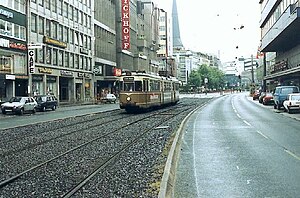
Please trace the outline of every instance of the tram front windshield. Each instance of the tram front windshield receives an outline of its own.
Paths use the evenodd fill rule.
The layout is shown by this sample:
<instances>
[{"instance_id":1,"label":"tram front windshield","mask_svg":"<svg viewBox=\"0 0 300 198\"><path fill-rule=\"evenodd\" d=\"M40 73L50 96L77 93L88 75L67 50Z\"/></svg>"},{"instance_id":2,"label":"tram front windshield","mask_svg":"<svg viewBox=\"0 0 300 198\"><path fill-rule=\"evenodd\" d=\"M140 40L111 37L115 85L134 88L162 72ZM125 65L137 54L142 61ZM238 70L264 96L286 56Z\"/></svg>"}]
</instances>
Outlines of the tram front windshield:
<instances>
[{"instance_id":1,"label":"tram front windshield","mask_svg":"<svg viewBox=\"0 0 300 198\"><path fill-rule=\"evenodd\" d=\"M142 82L140 81L136 81L132 82L125 82L124 85L124 89L122 90L126 91L130 91L128 92L135 91L142 91Z\"/></svg>"}]
</instances>

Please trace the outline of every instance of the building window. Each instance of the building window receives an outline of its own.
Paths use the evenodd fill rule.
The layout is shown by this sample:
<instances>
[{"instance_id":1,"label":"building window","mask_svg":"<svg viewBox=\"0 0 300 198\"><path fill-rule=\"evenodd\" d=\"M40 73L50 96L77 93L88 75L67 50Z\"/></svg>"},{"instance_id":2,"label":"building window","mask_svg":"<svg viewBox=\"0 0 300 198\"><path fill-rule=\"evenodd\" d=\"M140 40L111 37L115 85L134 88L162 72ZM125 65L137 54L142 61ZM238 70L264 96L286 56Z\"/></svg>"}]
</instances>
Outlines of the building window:
<instances>
[{"instance_id":1,"label":"building window","mask_svg":"<svg viewBox=\"0 0 300 198\"><path fill-rule=\"evenodd\" d=\"M55 38L56 40L57 38L57 23L55 22L53 22L51 28L51 37Z\"/></svg>"},{"instance_id":2,"label":"building window","mask_svg":"<svg viewBox=\"0 0 300 198\"><path fill-rule=\"evenodd\" d=\"M26 28L22 26L20 28L20 39L25 40L26 38Z\"/></svg>"},{"instance_id":3,"label":"building window","mask_svg":"<svg viewBox=\"0 0 300 198\"><path fill-rule=\"evenodd\" d=\"M52 10L50 9L51 7L51 0L45 0L45 8L49 10Z\"/></svg>"},{"instance_id":4,"label":"building window","mask_svg":"<svg viewBox=\"0 0 300 198\"><path fill-rule=\"evenodd\" d=\"M79 67L79 55L75 55L74 58L74 66L77 70Z\"/></svg>"},{"instance_id":5,"label":"building window","mask_svg":"<svg viewBox=\"0 0 300 198\"><path fill-rule=\"evenodd\" d=\"M39 34L44 35L44 18L43 17L39 17Z\"/></svg>"},{"instance_id":6,"label":"building window","mask_svg":"<svg viewBox=\"0 0 300 198\"><path fill-rule=\"evenodd\" d=\"M59 0L57 10L58 8L58 14L61 15L62 15L63 9L63 1L61 0Z\"/></svg>"},{"instance_id":7,"label":"building window","mask_svg":"<svg viewBox=\"0 0 300 198\"><path fill-rule=\"evenodd\" d=\"M43 7L44 5L44 0L39 0L39 5Z\"/></svg>"},{"instance_id":8,"label":"building window","mask_svg":"<svg viewBox=\"0 0 300 198\"><path fill-rule=\"evenodd\" d=\"M44 63L45 59L44 58L44 51L45 47L43 47L43 48L38 50L38 57L39 63Z\"/></svg>"},{"instance_id":9,"label":"building window","mask_svg":"<svg viewBox=\"0 0 300 198\"><path fill-rule=\"evenodd\" d=\"M69 66L70 68L74 68L74 55L72 52L70 55L70 62Z\"/></svg>"},{"instance_id":10,"label":"building window","mask_svg":"<svg viewBox=\"0 0 300 198\"><path fill-rule=\"evenodd\" d=\"M69 39L69 31L68 27L64 27L63 40L64 42L68 43Z\"/></svg>"},{"instance_id":11,"label":"building window","mask_svg":"<svg viewBox=\"0 0 300 198\"><path fill-rule=\"evenodd\" d=\"M20 26L16 24L14 24L14 37L16 38L20 38Z\"/></svg>"},{"instance_id":12,"label":"building window","mask_svg":"<svg viewBox=\"0 0 300 198\"><path fill-rule=\"evenodd\" d=\"M69 11L68 8L68 4L69 3L65 2L64 3L63 16L67 18L68 18Z\"/></svg>"},{"instance_id":13,"label":"building window","mask_svg":"<svg viewBox=\"0 0 300 198\"><path fill-rule=\"evenodd\" d=\"M58 39L61 41L63 41L63 26L61 25L59 25L58 32Z\"/></svg>"},{"instance_id":14,"label":"building window","mask_svg":"<svg viewBox=\"0 0 300 198\"><path fill-rule=\"evenodd\" d=\"M46 36L49 36L50 38L51 34L51 21L47 19L46 22Z\"/></svg>"},{"instance_id":15,"label":"building window","mask_svg":"<svg viewBox=\"0 0 300 198\"><path fill-rule=\"evenodd\" d=\"M46 50L46 62L47 64L51 64L51 48L47 47Z\"/></svg>"},{"instance_id":16,"label":"building window","mask_svg":"<svg viewBox=\"0 0 300 198\"><path fill-rule=\"evenodd\" d=\"M32 13L31 16L31 31L33 32L37 32L37 15L36 15Z\"/></svg>"},{"instance_id":17,"label":"building window","mask_svg":"<svg viewBox=\"0 0 300 198\"><path fill-rule=\"evenodd\" d=\"M63 60L63 51L61 50L59 50L58 55L58 60L59 66L63 66L64 61Z\"/></svg>"},{"instance_id":18,"label":"building window","mask_svg":"<svg viewBox=\"0 0 300 198\"><path fill-rule=\"evenodd\" d=\"M69 67L69 54L70 53L66 52L64 54L64 65L65 67Z\"/></svg>"},{"instance_id":19,"label":"building window","mask_svg":"<svg viewBox=\"0 0 300 198\"><path fill-rule=\"evenodd\" d=\"M58 65L57 57L58 53L57 54L58 50L57 49L53 49L53 65Z\"/></svg>"},{"instance_id":20,"label":"building window","mask_svg":"<svg viewBox=\"0 0 300 198\"><path fill-rule=\"evenodd\" d=\"M69 39L70 37L70 43L73 44L74 44L74 30L70 30L69 32L70 34Z\"/></svg>"}]
</instances>

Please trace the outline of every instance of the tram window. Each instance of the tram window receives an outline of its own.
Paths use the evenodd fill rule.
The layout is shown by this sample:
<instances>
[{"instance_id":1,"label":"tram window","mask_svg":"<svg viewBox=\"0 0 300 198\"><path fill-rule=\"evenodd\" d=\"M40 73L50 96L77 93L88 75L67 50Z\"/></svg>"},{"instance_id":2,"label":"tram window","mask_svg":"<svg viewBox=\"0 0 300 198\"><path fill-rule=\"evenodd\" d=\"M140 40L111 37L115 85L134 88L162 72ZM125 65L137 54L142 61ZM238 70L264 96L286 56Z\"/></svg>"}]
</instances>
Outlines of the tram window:
<instances>
[{"instance_id":1,"label":"tram window","mask_svg":"<svg viewBox=\"0 0 300 198\"><path fill-rule=\"evenodd\" d=\"M135 91L142 91L142 82L140 81L135 81Z\"/></svg>"},{"instance_id":2,"label":"tram window","mask_svg":"<svg viewBox=\"0 0 300 198\"><path fill-rule=\"evenodd\" d=\"M132 83L125 83L124 86L124 91L133 91L134 90L133 87L134 89L134 84Z\"/></svg>"}]
</instances>

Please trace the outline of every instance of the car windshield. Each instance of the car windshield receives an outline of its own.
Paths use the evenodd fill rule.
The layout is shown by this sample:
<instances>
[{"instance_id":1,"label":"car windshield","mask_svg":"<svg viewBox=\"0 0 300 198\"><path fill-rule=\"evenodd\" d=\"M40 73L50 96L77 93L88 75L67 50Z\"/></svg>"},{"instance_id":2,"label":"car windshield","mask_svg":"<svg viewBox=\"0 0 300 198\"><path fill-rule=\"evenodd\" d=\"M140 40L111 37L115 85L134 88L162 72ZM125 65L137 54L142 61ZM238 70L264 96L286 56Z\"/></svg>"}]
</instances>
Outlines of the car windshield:
<instances>
[{"instance_id":1,"label":"car windshield","mask_svg":"<svg viewBox=\"0 0 300 198\"><path fill-rule=\"evenodd\" d=\"M20 97L13 97L8 101L11 102L20 102L22 98Z\"/></svg>"},{"instance_id":2,"label":"car windshield","mask_svg":"<svg viewBox=\"0 0 300 198\"><path fill-rule=\"evenodd\" d=\"M46 102L46 97L44 97L38 96L37 98L36 96L36 101L39 102Z\"/></svg>"},{"instance_id":3,"label":"car windshield","mask_svg":"<svg viewBox=\"0 0 300 198\"><path fill-rule=\"evenodd\" d=\"M282 89L282 94L296 93L298 93L298 89L294 87L290 87Z\"/></svg>"}]
</instances>

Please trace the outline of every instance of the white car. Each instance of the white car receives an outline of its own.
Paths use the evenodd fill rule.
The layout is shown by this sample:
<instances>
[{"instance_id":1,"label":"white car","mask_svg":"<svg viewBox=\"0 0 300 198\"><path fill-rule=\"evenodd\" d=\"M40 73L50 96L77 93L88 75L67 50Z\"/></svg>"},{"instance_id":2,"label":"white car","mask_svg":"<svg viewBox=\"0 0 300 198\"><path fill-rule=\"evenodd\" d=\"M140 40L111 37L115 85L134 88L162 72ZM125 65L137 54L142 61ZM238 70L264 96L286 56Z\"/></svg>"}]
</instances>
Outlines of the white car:
<instances>
[{"instance_id":1,"label":"white car","mask_svg":"<svg viewBox=\"0 0 300 198\"><path fill-rule=\"evenodd\" d=\"M9 101L2 104L1 105L1 110L3 114L5 114L9 112L14 113L21 115L25 112L30 112L35 113L36 111L37 103L33 97L12 97Z\"/></svg>"},{"instance_id":2,"label":"white car","mask_svg":"<svg viewBox=\"0 0 300 198\"><path fill-rule=\"evenodd\" d=\"M295 110L299 111L300 109L300 93L293 93L295 94L290 94L288 95L288 99L283 102L284 109L289 113L292 113L290 112Z\"/></svg>"},{"instance_id":3,"label":"white car","mask_svg":"<svg viewBox=\"0 0 300 198\"><path fill-rule=\"evenodd\" d=\"M113 94L108 94L106 95L102 98L101 99L102 102L107 103L107 102L111 103L113 103L111 102L116 103L116 99L117 99L115 95Z\"/></svg>"}]
</instances>

